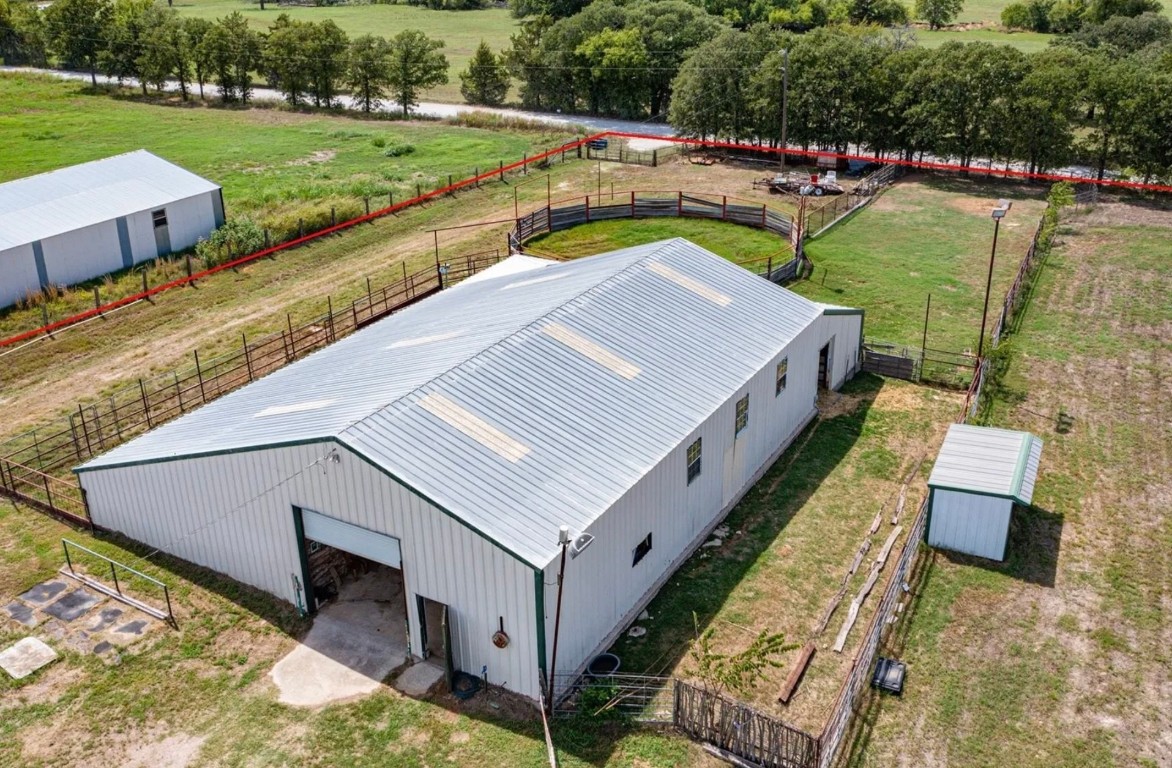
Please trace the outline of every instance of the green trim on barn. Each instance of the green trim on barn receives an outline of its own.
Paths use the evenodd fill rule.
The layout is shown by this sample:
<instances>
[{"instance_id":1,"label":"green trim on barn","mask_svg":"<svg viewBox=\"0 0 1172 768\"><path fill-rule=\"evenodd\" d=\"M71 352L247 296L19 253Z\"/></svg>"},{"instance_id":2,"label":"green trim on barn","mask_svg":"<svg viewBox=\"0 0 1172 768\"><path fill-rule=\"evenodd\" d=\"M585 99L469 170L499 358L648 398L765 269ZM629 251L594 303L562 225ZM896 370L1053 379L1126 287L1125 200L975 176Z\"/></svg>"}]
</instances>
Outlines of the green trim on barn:
<instances>
[{"instance_id":1,"label":"green trim on barn","mask_svg":"<svg viewBox=\"0 0 1172 768\"><path fill-rule=\"evenodd\" d=\"M545 605L544 582L544 570L534 568L536 628L538 657L538 667L541 675L542 685L548 679L546 649Z\"/></svg>"},{"instance_id":2,"label":"green trim on barn","mask_svg":"<svg viewBox=\"0 0 1172 768\"><path fill-rule=\"evenodd\" d=\"M304 615L310 615L316 612L316 604L310 574L310 569L305 537L303 516L301 507L293 505L292 509L296 542L302 573L302 592L305 602Z\"/></svg>"},{"instance_id":3,"label":"green trim on barn","mask_svg":"<svg viewBox=\"0 0 1172 768\"><path fill-rule=\"evenodd\" d=\"M1029 460L1035 440L1038 440L1031 434L1027 433L1022 443L1017 460L1012 486L1015 501L1022 504L1027 504L1027 502L1021 499L1021 490Z\"/></svg>"}]
</instances>

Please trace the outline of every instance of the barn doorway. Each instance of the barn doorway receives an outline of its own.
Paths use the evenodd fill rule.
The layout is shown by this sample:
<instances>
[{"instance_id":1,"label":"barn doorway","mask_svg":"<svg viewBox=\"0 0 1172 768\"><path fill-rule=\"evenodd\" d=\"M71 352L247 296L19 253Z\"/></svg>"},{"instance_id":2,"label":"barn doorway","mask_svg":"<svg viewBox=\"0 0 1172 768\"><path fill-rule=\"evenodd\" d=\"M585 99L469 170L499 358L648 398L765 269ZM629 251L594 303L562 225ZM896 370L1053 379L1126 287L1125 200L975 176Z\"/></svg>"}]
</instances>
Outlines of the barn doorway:
<instances>
[{"instance_id":1,"label":"barn doorway","mask_svg":"<svg viewBox=\"0 0 1172 768\"><path fill-rule=\"evenodd\" d=\"M424 659L434 659L443 666L447 683L451 687L455 670L453 658L449 607L444 604L417 594L417 607L420 624L421 640Z\"/></svg>"},{"instance_id":2,"label":"barn doorway","mask_svg":"<svg viewBox=\"0 0 1172 768\"><path fill-rule=\"evenodd\" d=\"M818 390L824 390L829 389L831 385L831 353L834 340L833 338L822 347L819 353L818 372Z\"/></svg>"}]
</instances>

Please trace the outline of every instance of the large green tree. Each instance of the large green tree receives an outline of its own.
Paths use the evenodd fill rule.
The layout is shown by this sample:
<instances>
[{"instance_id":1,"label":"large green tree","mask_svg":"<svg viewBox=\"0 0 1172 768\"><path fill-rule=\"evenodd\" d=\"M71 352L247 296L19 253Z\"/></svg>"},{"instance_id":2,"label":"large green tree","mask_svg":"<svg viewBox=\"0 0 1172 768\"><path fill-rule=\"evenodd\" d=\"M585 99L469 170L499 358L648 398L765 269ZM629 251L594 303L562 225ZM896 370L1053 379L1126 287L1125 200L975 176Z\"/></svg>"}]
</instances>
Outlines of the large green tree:
<instances>
[{"instance_id":1,"label":"large green tree","mask_svg":"<svg viewBox=\"0 0 1172 768\"><path fill-rule=\"evenodd\" d=\"M271 26L264 42L263 57L266 78L270 87L278 89L291 106L296 107L300 105L310 90L312 45L312 24L294 19L282 12Z\"/></svg>"},{"instance_id":2,"label":"large green tree","mask_svg":"<svg viewBox=\"0 0 1172 768\"><path fill-rule=\"evenodd\" d=\"M47 64L49 40L44 16L35 3L24 0L0 0L0 60L9 65L29 65L42 67Z\"/></svg>"},{"instance_id":3,"label":"large green tree","mask_svg":"<svg viewBox=\"0 0 1172 768\"><path fill-rule=\"evenodd\" d=\"M182 22L183 30L188 42L188 53L190 57L193 74L199 90L200 99L204 99L204 86L212 69L211 63L208 57L208 49L202 44L208 32L213 28L214 24L209 20L196 17L183 17Z\"/></svg>"},{"instance_id":4,"label":"large green tree","mask_svg":"<svg viewBox=\"0 0 1172 768\"><path fill-rule=\"evenodd\" d=\"M441 51L444 47L444 42L430 38L418 30L404 30L389 41L391 66L389 86L405 117L409 116L410 109L418 104L419 92L448 82L448 61Z\"/></svg>"},{"instance_id":5,"label":"large green tree","mask_svg":"<svg viewBox=\"0 0 1172 768\"><path fill-rule=\"evenodd\" d=\"M184 25L175 12L169 11L158 18L157 23L146 34L137 64L143 82L153 84L160 92L170 79L174 79L179 87L182 99L188 101L192 67L192 44Z\"/></svg>"},{"instance_id":6,"label":"large green tree","mask_svg":"<svg viewBox=\"0 0 1172 768\"><path fill-rule=\"evenodd\" d=\"M916 17L928 23L930 29L935 30L953 21L959 14L963 8L963 0L915 0L914 7Z\"/></svg>"},{"instance_id":7,"label":"large green tree","mask_svg":"<svg viewBox=\"0 0 1172 768\"><path fill-rule=\"evenodd\" d=\"M95 86L99 54L105 49L106 43L105 37L108 21L112 13L112 7L109 0L55 0L44 13L51 49L66 67L84 67L91 75L91 84Z\"/></svg>"},{"instance_id":8,"label":"large green tree","mask_svg":"<svg viewBox=\"0 0 1172 768\"><path fill-rule=\"evenodd\" d=\"M349 46L349 39L343 30L332 20L327 19L312 25L310 29L309 46L309 79L310 89L315 105L330 108L335 105L336 95L343 85L347 68L347 53Z\"/></svg>"},{"instance_id":9,"label":"large green tree","mask_svg":"<svg viewBox=\"0 0 1172 768\"><path fill-rule=\"evenodd\" d=\"M199 54L206 62L217 83L224 101L247 103L252 93L252 73L262 65L262 40L259 34L250 29L246 18L237 11L217 21L205 34L200 44Z\"/></svg>"},{"instance_id":10,"label":"large green tree","mask_svg":"<svg viewBox=\"0 0 1172 768\"><path fill-rule=\"evenodd\" d=\"M461 93L467 103L497 106L504 102L510 86L510 77L504 61L504 57L494 54L486 42L481 41L466 70L460 74Z\"/></svg>"},{"instance_id":11,"label":"large green tree","mask_svg":"<svg viewBox=\"0 0 1172 768\"><path fill-rule=\"evenodd\" d=\"M112 11L107 17L105 30L103 34L105 45L98 57L98 63L104 74L117 79L120 84L126 79L131 78L139 80L143 93L147 91L147 82L140 67L140 62L146 51L147 38L152 31L165 26L167 16L176 13L168 8L155 4L154 0L115 0Z\"/></svg>"},{"instance_id":12,"label":"large green tree","mask_svg":"<svg viewBox=\"0 0 1172 768\"><path fill-rule=\"evenodd\" d=\"M1143 84L1140 69L1133 60L1113 58L1100 53L1090 60L1083 98L1089 108L1090 115L1087 126L1090 130L1084 138L1083 147L1093 156L1099 180L1105 177L1107 163L1114 157L1122 159L1124 146L1133 118L1137 95Z\"/></svg>"},{"instance_id":13,"label":"large green tree","mask_svg":"<svg viewBox=\"0 0 1172 768\"><path fill-rule=\"evenodd\" d=\"M363 112L369 113L373 110L380 108L392 85L391 64L391 47L386 39L372 35L364 35L352 40L349 50L346 83L352 96Z\"/></svg>"},{"instance_id":14,"label":"large green tree","mask_svg":"<svg viewBox=\"0 0 1172 768\"><path fill-rule=\"evenodd\" d=\"M1028 71L1021 82L1014 108L1008 112L1007 131L1010 146L1005 154L1026 161L1029 172L1042 172L1068 162L1072 158L1076 122L1081 104L1083 86L1088 74L1087 58L1079 52L1068 48L1052 47L1030 57Z\"/></svg>"}]
</instances>

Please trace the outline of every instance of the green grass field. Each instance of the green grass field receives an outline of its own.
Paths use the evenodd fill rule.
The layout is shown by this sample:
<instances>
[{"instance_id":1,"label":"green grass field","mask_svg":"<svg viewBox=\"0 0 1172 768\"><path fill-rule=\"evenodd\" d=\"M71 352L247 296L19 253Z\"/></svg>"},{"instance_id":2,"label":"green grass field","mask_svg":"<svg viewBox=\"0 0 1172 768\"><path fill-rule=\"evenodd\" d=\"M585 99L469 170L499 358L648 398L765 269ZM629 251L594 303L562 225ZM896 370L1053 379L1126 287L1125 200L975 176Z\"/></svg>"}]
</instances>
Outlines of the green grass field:
<instances>
[{"instance_id":1,"label":"green grass field","mask_svg":"<svg viewBox=\"0 0 1172 768\"><path fill-rule=\"evenodd\" d=\"M529 242L534 252L564 258L580 257L620 248L676 237L684 237L723 257L739 263L767 258L773 256L786 261L792 254L778 256L779 252L788 246L779 237L767 232L724 222L693 219L642 219L631 221L607 221L588 224L535 238Z\"/></svg>"},{"instance_id":2,"label":"green grass field","mask_svg":"<svg viewBox=\"0 0 1172 768\"><path fill-rule=\"evenodd\" d=\"M1012 32L996 27L992 28L943 30L916 29L916 36L920 45L926 48L935 48L947 42L956 41L967 43L974 42L984 42L1015 47L1026 53L1032 53L1045 49L1054 35L1029 32Z\"/></svg>"},{"instance_id":3,"label":"green grass field","mask_svg":"<svg viewBox=\"0 0 1172 768\"><path fill-rule=\"evenodd\" d=\"M169 106L143 102L137 97L111 98L103 91L95 93L80 83L6 72L0 76L0 146L4 146L4 162L0 164L0 182L137 149L145 148L223 186L228 214L295 222L298 216L328 215L330 205L344 206L353 214L363 197L414 196L417 183L432 190L451 174L458 179L503 160L509 162L535 150L564 143L567 133L513 132L470 129L429 122L406 122L296 113L270 109L226 109L168 99ZM406 145L414 149L406 155L386 157L386 148Z\"/></svg>"},{"instance_id":4,"label":"green grass field","mask_svg":"<svg viewBox=\"0 0 1172 768\"><path fill-rule=\"evenodd\" d=\"M991 413L994 426L1029 430L1046 441L1032 509L1015 512L1007 563L1001 564L940 552L934 554L909 623L896 633L903 641L892 651L909 665L909 685L901 698L885 697L873 703L854 765L939 764L966 766L1014 765L1022 768L1164 766L1170 756L1172 725L1165 684L1172 661L1168 641L1172 538L1172 477L1170 397L1166 376L1172 357L1167 338L1172 292L1172 212L1114 204L1067 216L1012 347L1011 367ZM1059 413L1071 416L1069 427L1057 428Z\"/></svg>"},{"instance_id":5,"label":"green grass field","mask_svg":"<svg viewBox=\"0 0 1172 768\"><path fill-rule=\"evenodd\" d=\"M990 318L994 318L1033 235L1044 206L1041 189L926 177L911 177L896 184L871 205L806 246L814 267L812 278L793 284L792 289L814 300L865 308L867 337L920 347L928 295L931 299L927 347L950 352L976 351L993 229L990 212L999 196L1014 199L1014 207L1001 225L990 303Z\"/></svg>"},{"instance_id":6,"label":"green grass field","mask_svg":"<svg viewBox=\"0 0 1172 768\"><path fill-rule=\"evenodd\" d=\"M432 38L443 40L446 46L443 52L449 62L449 82L423 94L425 99L450 102L464 102L459 90L458 74L466 68L468 61L481 41L486 41L495 52L510 47L510 37L517 29L518 23L504 7L469 11L442 11L406 5L363 4L315 7L298 6L286 7L271 3L261 12L258 3L239 0L176 0L174 7L183 15L215 19L239 10L257 30L266 30L280 14L285 13L295 19L306 21L333 19L351 38L369 33L390 38L404 29L419 29Z\"/></svg>"}]
</instances>

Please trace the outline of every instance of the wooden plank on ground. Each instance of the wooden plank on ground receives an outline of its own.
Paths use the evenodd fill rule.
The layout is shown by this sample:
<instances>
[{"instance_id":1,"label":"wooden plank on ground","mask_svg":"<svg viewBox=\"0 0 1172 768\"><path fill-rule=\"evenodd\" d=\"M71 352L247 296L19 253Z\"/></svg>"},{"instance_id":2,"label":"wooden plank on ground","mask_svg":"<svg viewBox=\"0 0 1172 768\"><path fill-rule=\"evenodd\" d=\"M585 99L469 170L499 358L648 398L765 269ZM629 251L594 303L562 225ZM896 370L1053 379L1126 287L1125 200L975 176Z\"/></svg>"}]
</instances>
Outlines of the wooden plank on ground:
<instances>
[{"instance_id":1,"label":"wooden plank on ground","mask_svg":"<svg viewBox=\"0 0 1172 768\"><path fill-rule=\"evenodd\" d=\"M833 649L836 653L841 653L845 645L847 637L858 617L860 606L857 601L852 601L846 618L836 639Z\"/></svg>"},{"instance_id":2,"label":"wooden plank on ground","mask_svg":"<svg viewBox=\"0 0 1172 768\"><path fill-rule=\"evenodd\" d=\"M906 483L901 486L893 515L891 521L892 526L896 524L904 509L906 502L908 487Z\"/></svg>"},{"instance_id":3,"label":"wooden plank on ground","mask_svg":"<svg viewBox=\"0 0 1172 768\"><path fill-rule=\"evenodd\" d=\"M854 559L844 579L844 583L856 572L864 557L871 547L871 541L869 538L864 540L856 554Z\"/></svg>"},{"instance_id":4,"label":"wooden plank on ground","mask_svg":"<svg viewBox=\"0 0 1172 768\"><path fill-rule=\"evenodd\" d=\"M813 641L809 641L802 649L794 666L791 670L784 683L778 697L779 702L784 704L788 703L799 683L815 652L816 648Z\"/></svg>"},{"instance_id":5,"label":"wooden plank on ground","mask_svg":"<svg viewBox=\"0 0 1172 768\"><path fill-rule=\"evenodd\" d=\"M856 596L855 601L861 606L870 592L873 588L879 576L881 569L878 565L872 567L870 574Z\"/></svg>"},{"instance_id":6,"label":"wooden plank on ground","mask_svg":"<svg viewBox=\"0 0 1172 768\"><path fill-rule=\"evenodd\" d=\"M873 535L877 531L881 524L885 507L885 501L881 506L873 522L869 531L869 535Z\"/></svg>"},{"instance_id":7,"label":"wooden plank on ground","mask_svg":"<svg viewBox=\"0 0 1172 768\"><path fill-rule=\"evenodd\" d=\"M875 561L877 567L881 569L884 565L888 557L895 542L902 531L902 525L898 525L892 530L884 544L884 545Z\"/></svg>"},{"instance_id":8,"label":"wooden plank on ground","mask_svg":"<svg viewBox=\"0 0 1172 768\"><path fill-rule=\"evenodd\" d=\"M819 622L814 633L815 637L821 635L825 630L830 620L846 593L846 586L845 582L828 604L826 609Z\"/></svg>"}]
</instances>

